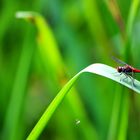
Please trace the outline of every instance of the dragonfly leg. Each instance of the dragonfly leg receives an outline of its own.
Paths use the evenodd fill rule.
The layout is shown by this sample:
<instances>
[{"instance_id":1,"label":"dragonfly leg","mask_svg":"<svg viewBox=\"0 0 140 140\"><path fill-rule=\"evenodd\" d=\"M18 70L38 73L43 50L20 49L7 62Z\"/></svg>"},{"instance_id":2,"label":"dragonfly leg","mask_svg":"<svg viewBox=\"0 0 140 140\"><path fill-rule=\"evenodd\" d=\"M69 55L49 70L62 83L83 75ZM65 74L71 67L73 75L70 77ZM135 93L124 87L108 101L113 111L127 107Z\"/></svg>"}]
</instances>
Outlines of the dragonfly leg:
<instances>
[{"instance_id":1,"label":"dragonfly leg","mask_svg":"<svg viewBox=\"0 0 140 140\"><path fill-rule=\"evenodd\" d=\"M136 86L134 82L134 72L132 72L130 78L131 76L133 87L135 87Z\"/></svg>"},{"instance_id":2,"label":"dragonfly leg","mask_svg":"<svg viewBox=\"0 0 140 140\"><path fill-rule=\"evenodd\" d=\"M132 87L133 87L137 86L135 85L133 75L134 77L134 73L133 72L131 73L125 74L131 79L132 83Z\"/></svg>"},{"instance_id":3,"label":"dragonfly leg","mask_svg":"<svg viewBox=\"0 0 140 140\"><path fill-rule=\"evenodd\" d=\"M122 74L123 73L115 72L111 74L114 74L114 76L118 76Z\"/></svg>"},{"instance_id":4,"label":"dragonfly leg","mask_svg":"<svg viewBox=\"0 0 140 140\"><path fill-rule=\"evenodd\" d=\"M122 76L120 79L120 83L122 80ZM122 73L121 71L120 75L124 74Z\"/></svg>"},{"instance_id":5,"label":"dragonfly leg","mask_svg":"<svg viewBox=\"0 0 140 140\"><path fill-rule=\"evenodd\" d=\"M121 77L120 80L120 82L123 81L128 78L127 74L123 73L120 73L121 76L122 74L125 75L125 78Z\"/></svg>"},{"instance_id":6,"label":"dragonfly leg","mask_svg":"<svg viewBox=\"0 0 140 140\"><path fill-rule=\"evenodd\" d=\"M123 80L124 81L126 79L128 79L128 75L124 73L125 77Z\"/></svg>"},{"instance_id":7,"label":"dragonfly leg","mask_svg":"<svg viewBox=\"0 0 140 140\"><path fill-rule=\"evenodd\" d=\"M132 83L132 87L135 87L134 80L134 78L130 76L128 77L131 79Z\"/></svg>"}]
</instances>

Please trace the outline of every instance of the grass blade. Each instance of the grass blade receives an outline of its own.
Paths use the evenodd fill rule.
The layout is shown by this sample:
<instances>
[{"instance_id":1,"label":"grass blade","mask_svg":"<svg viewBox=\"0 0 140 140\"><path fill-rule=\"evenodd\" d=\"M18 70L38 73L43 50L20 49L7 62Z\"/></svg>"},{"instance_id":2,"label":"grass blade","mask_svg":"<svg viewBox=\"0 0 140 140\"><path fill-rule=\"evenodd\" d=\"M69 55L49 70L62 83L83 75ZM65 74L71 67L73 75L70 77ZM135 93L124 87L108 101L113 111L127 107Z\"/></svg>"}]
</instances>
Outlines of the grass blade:
<instances>
[{"instance_id":1,"label":"grass blade","mask_svg":"<svg viewBox=\"0 0 140 140\"><path fill-rule=\"evenodd\" d=\"M68 81L68 79L69 79L65 70L65 64L63 61L55 36L51 28L48 23L44 18L43 16L38 13L34 12L25 11L25 12L20 11L16 13L16 17L19 18L23 19L28 20L34 24L36 26L38 35L37 34L38 42L38 50L40 54L44 65L46 69L46 75L48 75L46 79L47 81L47 79L52 82L51 83L53 86L53 92L56 93L55 91L59 88L60 90L64 84L63 80L64 81ZM81 116L85 123L87 129L88 129L88 133L87 131L86 132L84 127L80 127L80 132L85 139L96 139L95 136L96 138L97 133L93 125L89 120L89 119L81 102L76 89L74 87L70 96L67 96L67 97L65 106L61 108L63 112L65 112L68 116L68 113L71 109L73 115L72 116L78 117L76 116ZM62 128L62 122L61 124L58 118L58 121L56 125L61 126L61 130L62 129L66 130L66 128ZM72 128L73 127L69 126L70 128L68 133L71 133Z\"/></svg>"},{"instance_id":2,"label":"grass blade","mask_svg":"<svg viewBox=\"0 0 140 140\"><path fill-rule=\"evenodd\" d=\"M132 81L129 79L128 79L125 81L120 81L120 76L115 76L116 69L113 68L109 66L103 64L99 64L99 63L97 64L93 64L87 67L74 76L62 89L57 95L46 110L36 125L31 132L27 139L30 140L34 140L38 138L44 128L47 124L52 115L64 98L65 96L69 91L81 74L86 72L91 73L92 73L106 77L115 81L135 91L138 93L140 93L140 82L136 80L135 81L135 87L132 87Z\"/></svg>"},{"instance_id":3,"label":"grass blade","mask_svg":"<svg viewBox=\"0 0 140 140\"><path fill-rule=\"evenodd\" d=\"M32 31L30 28L26 28L30 31L27 32L27 36L23 45L23 49L21 53L21 58L20 56L19 64L15 78L11 95L11 99L10 99L8 108L6 113L4 125L3 134L3 139L15 140L18 136L20 129L18 129L20 125L19 124L21 112L21 109L23 105L24 98L28 76L29 71L32 58L32 55L34 50L34 46L32 45L29 46L28 43L32 43L33 42L29 42L29 36L32 35Z\"/></svg>"}]
</instances>

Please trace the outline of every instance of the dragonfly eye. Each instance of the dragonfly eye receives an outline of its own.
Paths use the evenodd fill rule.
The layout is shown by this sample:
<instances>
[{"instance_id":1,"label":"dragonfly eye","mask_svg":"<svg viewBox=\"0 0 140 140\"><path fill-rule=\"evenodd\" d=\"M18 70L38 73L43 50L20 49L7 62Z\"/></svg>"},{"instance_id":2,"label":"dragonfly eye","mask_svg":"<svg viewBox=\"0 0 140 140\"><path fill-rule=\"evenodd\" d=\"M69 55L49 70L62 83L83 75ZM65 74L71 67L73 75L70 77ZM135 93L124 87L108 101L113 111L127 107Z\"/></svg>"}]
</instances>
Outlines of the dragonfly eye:
<instances>
[{"instance_id":1,"label":"dragonfly eye","mask_svg":"<svg viewBox=\"0 0 140 140\"><path fill-rule=\"evenodd\" d=\"M122 67L117 67L117 70L119 73L122 72Z\"/></svg>"}]
</instances>

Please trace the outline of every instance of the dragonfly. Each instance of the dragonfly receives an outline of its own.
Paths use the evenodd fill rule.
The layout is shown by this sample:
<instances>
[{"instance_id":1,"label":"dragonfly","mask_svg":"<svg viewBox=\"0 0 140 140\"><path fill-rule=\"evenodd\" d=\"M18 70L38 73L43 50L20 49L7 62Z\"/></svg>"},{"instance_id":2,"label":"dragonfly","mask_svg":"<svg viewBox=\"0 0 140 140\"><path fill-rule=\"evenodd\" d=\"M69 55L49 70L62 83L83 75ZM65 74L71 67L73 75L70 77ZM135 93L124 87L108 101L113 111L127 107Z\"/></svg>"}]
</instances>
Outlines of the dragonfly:
<instances>
[{"instance_id":1,"label":"dragonfly","mask_svg":"<svg viewBox=\"0 0 140 140\"><path fill-rule=\"evenodd\" d=\"M113 59L114 60L120 64L124 66L119 66L116 68L118 73L120 73L120 75L123 74L127 77L122 80L129 78L128 77L132 80L132 85L135 86L134 81L134 74L136 73L140 73L140 70L135 68L120 60L114 57L112 57Z\"/></svg>"}]
</instances>

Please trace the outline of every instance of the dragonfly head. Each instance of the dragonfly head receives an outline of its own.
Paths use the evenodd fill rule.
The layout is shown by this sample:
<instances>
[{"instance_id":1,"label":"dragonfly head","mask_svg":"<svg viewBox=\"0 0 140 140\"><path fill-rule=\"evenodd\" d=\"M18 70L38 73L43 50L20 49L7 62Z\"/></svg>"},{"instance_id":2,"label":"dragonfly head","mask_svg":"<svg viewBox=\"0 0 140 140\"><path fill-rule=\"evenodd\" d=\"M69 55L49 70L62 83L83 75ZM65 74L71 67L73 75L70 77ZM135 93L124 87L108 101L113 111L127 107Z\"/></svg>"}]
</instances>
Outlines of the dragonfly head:
<instances>
[{"instance_id":1,"label":"dragonfly head","mask_svg":"<svg viewBox=\"0 0 140 140\"><path fill-rule=\"evenodd\" d=\"M120 74L122 71L122 67L120 65L118 68L117 66L117 70Z\"/></svg>"}]
</instances>

